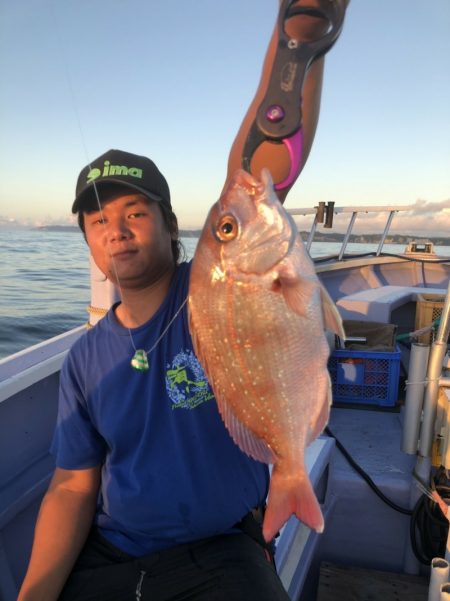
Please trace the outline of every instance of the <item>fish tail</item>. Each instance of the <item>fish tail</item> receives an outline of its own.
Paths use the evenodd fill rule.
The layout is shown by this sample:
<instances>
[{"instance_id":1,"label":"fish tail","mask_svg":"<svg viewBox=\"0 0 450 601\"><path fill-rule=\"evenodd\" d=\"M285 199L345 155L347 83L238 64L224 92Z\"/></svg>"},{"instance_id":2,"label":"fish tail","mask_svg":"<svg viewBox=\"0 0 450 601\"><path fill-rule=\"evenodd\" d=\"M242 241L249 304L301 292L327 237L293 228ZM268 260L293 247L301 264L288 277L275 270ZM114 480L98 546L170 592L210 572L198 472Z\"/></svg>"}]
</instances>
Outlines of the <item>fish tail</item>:
<instances>
[{"instance_id":1,"label":"fish tail","mask_svg":"<svg viewBox=\"0 0 450 601\"><path fill-rule=\"evenodd\" d=\"M268 502L263 524L263 534L266 541L271 541L294 513L300 521L319 533L323 532L324 520L320 506L306 471L303 469L296 478L288 477L278 470L276 464L272 472L269 491Z\"/></svg>"}]
</instances>

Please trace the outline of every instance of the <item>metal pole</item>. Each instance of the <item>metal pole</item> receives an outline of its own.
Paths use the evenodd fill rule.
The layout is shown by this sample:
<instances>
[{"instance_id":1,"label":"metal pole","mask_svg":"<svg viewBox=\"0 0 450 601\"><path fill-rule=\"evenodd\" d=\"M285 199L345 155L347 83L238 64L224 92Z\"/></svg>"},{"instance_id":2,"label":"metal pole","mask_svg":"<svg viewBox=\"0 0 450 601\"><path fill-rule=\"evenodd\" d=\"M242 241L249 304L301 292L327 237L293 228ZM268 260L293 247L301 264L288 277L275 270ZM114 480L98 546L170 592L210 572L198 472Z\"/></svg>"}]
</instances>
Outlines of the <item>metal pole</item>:
<instances>
[{"instance_id":1,"label":"metal pole","mask_svg":"<svg viewBox=\"0 0 450 601\"><path fill-rule=\"evenodd\" d=\"M389 231L395 212L393 209L390 213L383 233L375 256L379 256L381 252L384 245L385 239Z\"/></svg>"},{"instance_id":2,"label":"metal pole","mask_svg":"<svg viewBox=\"0 0 450 601\"><path fill-rule=\"evenodd\" d=\"M317 214L311 226L311 228L306 245L306 249L309 255L317 226L318 221L317 216Z\"/></svg>"},{"instance_id":3,"label":"metal pole","mask_svg":"<svg viewBox=\"0 0 450 601\"><path fill-rule=\"evenodd\" d=\"M357 212L353 212L343 241L339 255L339 260L342 260L349 239L353 228L353 226L357 216Z\"/></svg>"},{"instance_id":4,"label":"metal pole","mask_svg":"<svg viewBox=\"0 0 450 601\"><path fill-rule=\"evenodd\" d=\"M442 585L441 584L439 601L450 601L450 583L446 583Z\"/></svg>"},{"instance_id":5,"label":"metal pole","mask_svg":"<svg viewBox=\"0 0 450 601\"><path fill-rule=\"evenodd\" d=\"M89 325L94 326L106 313L112 305L120 298L118 292L118 291L111 281L109 281L96 265L91 255L90 258L90 273L91 295L91 305L88 310L89 314Z\"/></svg>"},{"instance_id":6,"label":"metal pole","mask_svg":"<svg viewBox=\"0 0 450 601\"><path fill-rule=\"evenodd\" d=\"M442 313L437 335L436 341L432 344L428 366L427 379L424 401L424 410L423 421L420 433L419 451L422 456L430 456L431 454L435 431L434 433L437 405L437 401L439 390L439 382L442 372L443 361L446 353L447 345L447 341L450 329L450 280L449 283L446 298Z\"/></svg>"},{"instance_id":7,"label":"metal pole","mask_svg":"<svg viewBox=\"0 0 450 601\"><path fill-rule=\"evenodd\" d=\"M441 318L437 334L437 341L447 342L450 332L450 281L449 281L446 298L441 316Z\"/></svg>"},{"instance_id":8,"label":"metal pole","mask_svg":"<svg viewBox=\"0 0 450 601\"><path fill-rule=\"evenodd\" d=\"M432 559L429 589L428 594L428 601L440 601L440 589L443 584L447 583L449 575L450 567L448 561L439 557L437 557Z\"/></svg>"},{"instance_id":9,"label":"metal pole","mask_svg":"<svg viewBox=\"0 0 450 601\"><path fill-rule=\"evenodd\" d=\"M429 346L421 343L412 344L409 364L407 388L406 393L404 418L401 449L404 453L416 455L418 444L425 386L425 379L427 368L429 353Z\"/></svg>"}]
</instances>

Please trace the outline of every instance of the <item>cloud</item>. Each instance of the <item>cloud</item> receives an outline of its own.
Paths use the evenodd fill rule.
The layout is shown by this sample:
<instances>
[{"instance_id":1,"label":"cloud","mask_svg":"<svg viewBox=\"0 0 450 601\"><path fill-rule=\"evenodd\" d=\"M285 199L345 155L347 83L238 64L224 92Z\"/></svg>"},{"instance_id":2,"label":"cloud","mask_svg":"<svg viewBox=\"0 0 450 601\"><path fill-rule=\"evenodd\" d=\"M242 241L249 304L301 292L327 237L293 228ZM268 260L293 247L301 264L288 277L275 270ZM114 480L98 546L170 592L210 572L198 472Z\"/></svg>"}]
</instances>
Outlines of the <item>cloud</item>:
<instances>
[{"instance_id":1,"label":"cloud","mask_svg":"<svg viewBox=\"0 0 450 601\"><path fill-rule=\"evenodd\" d=\"M450 199L439 202L429 202L422 200L417 200L412 210L402 214L398 214L391 229L394 232L403 229L404 231L422 235L450 237Z\"/></svg>"},{"instance_id":2,"label":"cloud","mask_svg":"<svg viewBox=\"0 0 450 601\"><path fill-rule=\"evenodd\" d=\"M445 200L440 202L430 202L420 199L416 201L414 208L410 213L413 215L433 215L437 213L442 212L450 217L450 199Z\"/></svg>"}]
</instances>

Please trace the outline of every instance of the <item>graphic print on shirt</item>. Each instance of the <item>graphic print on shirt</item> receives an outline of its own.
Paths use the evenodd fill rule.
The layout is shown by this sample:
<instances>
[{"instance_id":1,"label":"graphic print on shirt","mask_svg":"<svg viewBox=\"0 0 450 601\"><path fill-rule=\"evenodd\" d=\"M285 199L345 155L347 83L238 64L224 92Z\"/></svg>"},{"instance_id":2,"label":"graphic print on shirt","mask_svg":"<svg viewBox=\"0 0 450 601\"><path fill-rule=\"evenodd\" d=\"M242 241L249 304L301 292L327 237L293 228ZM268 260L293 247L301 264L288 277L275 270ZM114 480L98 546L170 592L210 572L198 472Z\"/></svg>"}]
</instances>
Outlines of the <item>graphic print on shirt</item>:
<instances>
[{"instance_id":1,"label":"graphic print on shirt","mask_svg":"<svg viewBox=\"0 0 450 601\"><path fill-rule=\"evenodd\" d=\"M190 350L184 350L177 354L174 358L171 364L167 364L166 369L166 387L167 393L172 402L172 409L194 409L205 402L214 398L203 370L199 362L194 353Z\"/></svg>"}]
</instances>

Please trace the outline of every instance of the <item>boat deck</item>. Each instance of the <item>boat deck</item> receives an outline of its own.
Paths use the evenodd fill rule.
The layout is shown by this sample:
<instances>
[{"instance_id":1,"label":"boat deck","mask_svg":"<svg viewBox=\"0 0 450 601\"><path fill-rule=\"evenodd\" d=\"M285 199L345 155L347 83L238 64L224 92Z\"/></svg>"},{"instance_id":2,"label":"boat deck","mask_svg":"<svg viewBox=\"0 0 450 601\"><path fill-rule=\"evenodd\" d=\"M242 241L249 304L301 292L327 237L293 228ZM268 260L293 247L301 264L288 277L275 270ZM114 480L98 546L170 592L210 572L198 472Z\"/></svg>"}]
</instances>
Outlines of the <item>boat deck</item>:
<instances>
[{"instance_id":1,"label":"boat deck","mask_svg":"<svg viewBox=\"0 0 450 601\"><path fill-rule=\"evenodd\" d=\"M395 496L404 487L408 492L411 481L411 474L415 461L415 456L407 455L401 451L400 444L402 433L402 414L398 406L393 408L352 408L346 407L332 407L329 423L329 428L355 460L379 485L385 488L388 493L390 487ZM359 482L360 478L349 465L341 453L337 453L335 460L335 474Z\"/></svg>"},{"instance_id":2,"label":"boat deck","mask_svg":"<svg viewBox=\"0 0 450 601\"><path fill-rule=\"evenodd\" d=\"M331 498L331 507L317 551L301 596L300 601L316 599L321 572L324 562L355 569L364 569L387 571L391 574L405 572L405 562L411 563L412 552L409 540L409 516L399 513L382 501L342 455L336 447L331 462L327 493ZM415 456L409 456L401 451L402 415L398 409L385 410L358 408L332 408L329 424L330 430L352 457L372 479L385 496L401 507L409 508L412 480L412 473L415 463ZM388 601L389 597L341 597L336 594L333 599L378 599ZM403 597L396 597L397 601L401 601Z\"/></svg>"},{"instance_id":3,"label":"boat deck","mask_svg":"<svg viewBox=\"0 0 450 601\"><path fill-rule=\"evenodd\" d=\"M331 491L337 498L323 541L323 553L330 559L356 566L402 571L405 551L405 540L409 541L409 517L399 513L384 503L350 465L337 448L333 458L333 466L330 482ZM390 499L402 507L409 508L412 474L416 457L404 454L400 448L402 429L401 413L390 411L334 408L332 412L329 425L331 431L353 458L372 479L382 492Z\"/></svg>"},{"instance_id":4,"label":"boat deck","mask_svg":"<svg viewBox=\"0 0 450 601\"><path fill-rule=\"evenodd\" d=\"M334 601L338 600L355 601L427 601L428 595L428 579L421 576L407 575L383 571L379 571L356 568L343 567L323 562L325 563L321 566L317 601Z\"/></svg>"}]
</instances>

